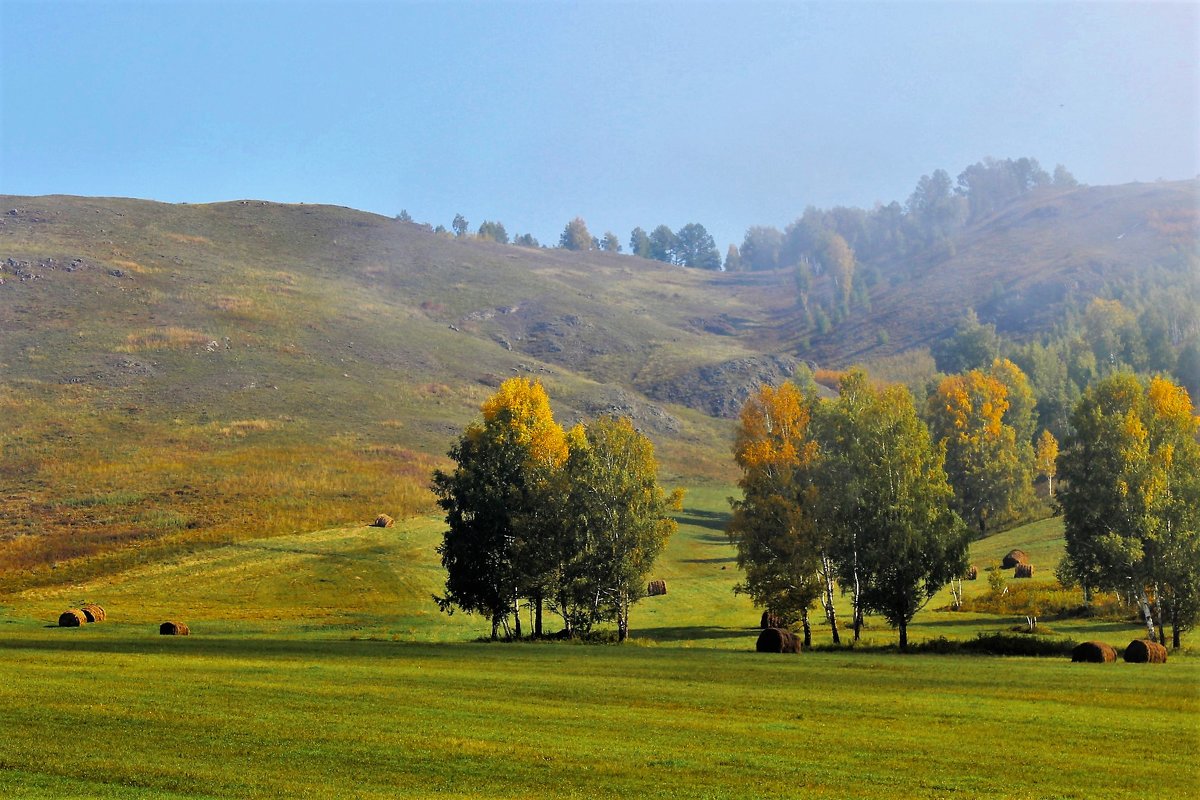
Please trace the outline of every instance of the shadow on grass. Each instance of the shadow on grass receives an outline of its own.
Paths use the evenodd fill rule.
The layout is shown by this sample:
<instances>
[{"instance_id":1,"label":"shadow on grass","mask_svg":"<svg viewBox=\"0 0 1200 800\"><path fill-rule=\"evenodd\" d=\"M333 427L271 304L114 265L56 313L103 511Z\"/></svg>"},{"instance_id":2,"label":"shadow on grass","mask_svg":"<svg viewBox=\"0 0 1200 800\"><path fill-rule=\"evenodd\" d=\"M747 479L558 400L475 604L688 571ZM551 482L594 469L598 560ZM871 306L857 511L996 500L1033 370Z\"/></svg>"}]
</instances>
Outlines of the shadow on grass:
<instances>
[{"instance_id":1,"label":"shadow on grass","mask_svg":"<svg viewBox=\"0 0 1200 800\"><path fill-rule=\"evenodd\" d=\"M635 638L643 638L661 642L688 640L719 639L747 637L757 636L759 629L749 628L728 628L712 626L668 627L639 628L631 625L631 636Z\"/></svg>"},{"instance_id":2,"label":"shadow on grass","mask_svg":"<svg viewBox=\"0 0 1200 800\"><path fill-rule=\"evenodd\" d=\"M695 558L679 560L683 563L714 564L731 564L736 563L736 557L731 556L727 557Z\"/></svg>"},{"instance_id":3,"label":"shadow on grass","mask_svg":"<svg viewBox=\"0 0 1200 800\"><path fill-rule=\"evenodd\" d=\"M673 517L681 525L685 525L706 528L723 532L731 515L724 512L713 512L694 510L688 510ZM723 536L722 541L728 542Z\"/></svg>"},{"instance_id":4,"label":"shadow on grass","mask_svg":"<svg viewBox=\"0 0 1200 800\"><path fill-rule=\"evenodd\" d=\"M182 637L149 634L142 638L54 638L34 637L26 639L10 638L0 639L0 652L35 651L70 653L161 655L177 658L201 657L270 658L318 657L351 658L385 658L398 656L401 650L408 652L420 651L423 656L451 655L456 647L475 646L472 641L450 642L428 642L388 641L364 638L355 640L294 640L253 636L239 637L207 637L202 634Z\"/></svg>"}]
</instances>

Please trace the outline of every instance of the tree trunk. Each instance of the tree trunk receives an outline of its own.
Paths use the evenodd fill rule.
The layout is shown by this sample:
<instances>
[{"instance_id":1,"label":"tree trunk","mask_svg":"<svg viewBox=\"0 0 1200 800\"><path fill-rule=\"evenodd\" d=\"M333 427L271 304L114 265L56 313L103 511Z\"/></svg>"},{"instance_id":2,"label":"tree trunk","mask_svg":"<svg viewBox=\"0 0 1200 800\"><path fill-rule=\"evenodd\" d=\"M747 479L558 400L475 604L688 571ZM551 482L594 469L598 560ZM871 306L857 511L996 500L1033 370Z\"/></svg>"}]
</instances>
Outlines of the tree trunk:
<instances>
[{"instance_id":1,"label":"tree trunk","mask_svg":"<svg viewBox=\"0 0 1200 800\"><path fill-rule=\"evenodd\" d=\"M1178 650L1181 645L1181 636L1179 622L1176 614L1171 623L1172 633L1172 648Z\"/></svg>"},{"instance_id":2,"label":"tree trunk","mask_svg":"<svg viewBox=\"0 0 1200 800\"><path fill-rule=\"evenodd\" d=\"M801 617L803 633L803 646L806 650L811 648L812 639L811 638L811 630L809 618L808 609L804 608L801 613Z\"/></svg>"},{"instance_id":3,"label":"tree trunk","mask_svg":"<svg viewBox=\"0 0 1200 800\"><path fill-rule=\"evenodd\" d=\"M543 634L543 598L541 590L536 593L535 602L534 638L541 638Z\"/></svg>"},{"instance_id":4,"label":"tree trunk","mask_svg":"<svg viewBox=\"0 0 1200 800\"><path fill-rule=\"evenodd\" d=\"M623 598L618 602L618 638L619 642L623 642L627 640L629 627L628 623L629 613L629 604L628 600Z\"/></svg>"},{"instance_id":5,"label":"tree trunk","mask_svg":"<svg viewBox=\"0 0 1200 800\"><path fill-rule=\"evenodd\" d=\"M1144 589L1139 589L1137 597L1148 633L1148 639L1152 641L1158 641L1155 622L1149 601L1145 593Z\"/></svg>"},{"instance_id":6,"label":"tree trunk","mask_svg":"<svg viewBox=\"0 0 1200 800\"><path fill-rule=\"evenodd\" d=\"M905 622L901 622L899 626L899 648L902 652L906 652L908 647L907 630L907 625Z\"/></svg>"},{"instance_id":7,"label":"tree trunk","mask_svg":"<svg viewBox=\"0 0 1200 800\"><path fill-rule=\"evenodd\" d=\"M492 621L491 638L494 642L498 637L499 619L499 614L493 613L492 617Z\"/></svg>"},{"instance_id":8,"label":"tree trunk","mask_svg":"<svg viewBox=\"0 0 1200 800\"><path fill-rule=\"evenodd\" d=\"M831 627L832 640L834 644L840 644L840 638L837 624L832 574L832 562L826 557L822 558L825 586L823 599L826 615Z\"/></svg>"},{"instance_id":9,"label":"tree trunk","mask_svg":"<svg viewBox=\"0 0 1200 800\"><path fill-rule=\"evenodd\" d=\"M515 635L515 638L519 640L522 635L522 631L520 613L520 599L518 596L514 603Z\"/></svg>"},{"instance_id":10,"label":"tree trunk","mask_svg":"<svg viewBox=\"0 0 1200 800\"><path fill-rule=\"evenodd\" d=\"M863 611L861 601L861 586L857 563L857 552L855 549L854 558L855 563L854 570L853 609L853 640L855 643L859 642L861 629L863 625Z\"/></svg>"}]
</instances>

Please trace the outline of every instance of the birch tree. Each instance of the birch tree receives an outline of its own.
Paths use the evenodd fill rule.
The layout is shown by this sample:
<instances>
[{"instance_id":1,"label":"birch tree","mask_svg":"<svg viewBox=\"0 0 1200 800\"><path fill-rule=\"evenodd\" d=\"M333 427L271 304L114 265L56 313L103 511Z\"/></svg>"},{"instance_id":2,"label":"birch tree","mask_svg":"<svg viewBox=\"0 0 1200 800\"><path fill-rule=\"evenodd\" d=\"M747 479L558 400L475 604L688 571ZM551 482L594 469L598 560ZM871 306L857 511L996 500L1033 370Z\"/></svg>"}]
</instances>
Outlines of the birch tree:
<instances>
[{"instance_id":1,"label":"birch tree","mask_svg":"<svg viewBox=\"0 0 1200 800\"><path fill-rule=\"evenodd\" d=\"M1085 391L1072 416L1073 433L1058 460L1060 502L1064 510L1066 555L1060 567L1061 576L1086 588L1130 592L1137 597L1149 637L1165 644L1165 625L1171 624L1173 643L1177 648L1181 633L1194 625L1200 612L1200 451L1196 438L1199 425L1186 390L1159 376L1145 383L1130 373L1115 373Z\"/></svg>"}]
</instances>

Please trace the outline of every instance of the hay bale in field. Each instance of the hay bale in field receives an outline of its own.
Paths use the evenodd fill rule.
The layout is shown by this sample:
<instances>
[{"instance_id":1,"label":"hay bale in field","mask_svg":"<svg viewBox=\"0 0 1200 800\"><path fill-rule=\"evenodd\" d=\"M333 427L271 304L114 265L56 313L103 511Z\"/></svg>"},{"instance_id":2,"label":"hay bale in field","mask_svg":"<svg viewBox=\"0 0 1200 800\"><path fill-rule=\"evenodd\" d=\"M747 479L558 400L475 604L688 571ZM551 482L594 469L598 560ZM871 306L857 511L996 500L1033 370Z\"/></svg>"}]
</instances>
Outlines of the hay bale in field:
<instances>
[{"instance_id":1,"label":"hay bale in field","mask_svg":"<svg viewBox=\"0 0 1200 800\"><path fill-rule=\"evenodd\" d=\"M1115 649L1107 643L1096 641L1088 641L1077 645L1072 651L1071 662L1090 663L1114 663L1117 657Z\"/></svg>"},{"instance_id":2,"label":"hay bale in field","mask_svg":"<svg viewBox=\"0 0 1200 800\"><path fill-rule=\"evenodd\" d=\"M160 635L174 635L185 636L190 635L190 628L184 623L172 621L168 621L161 624L159 628Z\"/></svg>"},{"instance_id":3,"label":"hay bale in field","mask_svg":"<svg viewBox=\"0 0 1200 800\"><path fill-rule=\"evenodd\" d=\"M786 623L782 617L769 611L763 611L760 621L759 627L763 629L772 628L786 628Z\"/></svg>"},{"instance_id":4,"label":"hay bale in field","mask_svg":"<svg viewBox=\"0 0 1200 800\"><path fill-rule=\"evenodd\" d=\"M106 613L102 606L94 604L87 604L80 607L88 622L97 623L106 620Z\"/></svg>"},{"instance_id":5,"label":"hay bale in field","mask_svg":"<svg viewBox=\"0 0 1200 800\"><path fill-rule=\"evenodd\" d=\"M86 615L80 609L69 609L61 614L58 620L59 627L78 627L84 625L89 621Z\"/></svg>"},{"instance_id":6,"label":"hay bale in field","mask_svg":"<svg viewBox=\"0 0 1200 800\"><path fill-rule=\"evenodd\" d=\"M978 576L978 569L974 564L968 567L965 577L966 580L970 580L972 581L977 580Z\"/></svg>"},{"instance_id":7,"label":"hay bale in field","mask_svg":"<svg viewBox=\"0 0 1200 800\"><path fill-rule=\"evenodd\" d=\"M801 644L792 631L782 628L771 627L763 630L760 634L756 643L756 652L781 653L801 653Z\"/></svg>"},{"instance_id":8,"label":"hay bale in field","mask_svg":"<svg viewBox=\"0 0 1200 800\"><path fill-rule=\"evenodd\" d=\"M1014 578L1032 578L1034 570L1032 565L1024 563L1020 563L1016 565L1014 573Z\"/></svg>"},{"instance_id":9,"label":"hay bale in field","mask_svg":"<svg viewBox=\"0 0 1200 800\"><path fill-rule=\"evenodd\" d=\"M380 514L370 526L375 527L388 528L394 526L394 519L388 515L384 514Z\"/></svg>"},{"instance_id":10,"label":"hay bale in field","mask_svg":"<svg viewBox=\"0 0 1200 800\"><path fill-rule=\"evenodd\" d=\"M1168 654L1166 649L1163 645L1148 639L1132 640L1124 652L1124 661L1131 663L1166 663Z\"/></svg>"},{"instance_id":11,"label":"hay bale in field","mask_svg":"<svg viewBox=\"0 0 1200 800\"><path fill-rule=\"evenodd\" d=\"M647 587L647 595L652 597L654 596L665 595L667 592L667 588L664 580L659 579L650 581Z\"/></svg>"},{"instance_id":12,"label":"hay bale in field","mask_svg":"<svg viewBox=\"0 0 1200 800\"><path fill-rule=\"evenodd\" d=\"M1012 569L1016 567L1020 564L1028 564L1028 557L1026 553L1019 549L1013 549L1002 558L1001 567L1005 569Z\"/></svg>"}]
</instances>

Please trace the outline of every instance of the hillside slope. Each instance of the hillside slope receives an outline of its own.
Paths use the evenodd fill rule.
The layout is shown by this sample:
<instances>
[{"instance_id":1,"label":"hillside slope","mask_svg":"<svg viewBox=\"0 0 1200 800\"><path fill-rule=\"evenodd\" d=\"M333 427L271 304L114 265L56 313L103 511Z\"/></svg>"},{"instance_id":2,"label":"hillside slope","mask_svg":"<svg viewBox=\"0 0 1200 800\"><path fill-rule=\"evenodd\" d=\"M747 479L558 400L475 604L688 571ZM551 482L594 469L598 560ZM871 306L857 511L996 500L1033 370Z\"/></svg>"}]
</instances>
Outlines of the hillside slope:
<instances>
[{"instance_id":1,"label":"hillside slope","mask_svg":"<svg viewBox=\"0 0 1200 800\"><path fill-rule=\"evenodd\" d=\"M871 303L824 336L801 328L791 272L725 274L685 269L627 256L532 249L436 235L424 227L344 208L244 201L182 206L115 198L0 197L0 582L59 581L53 563L99 552L117 552L122 563L152 559L171 549L327 527L385 512L398 516L431 510L427 476L483 401L505 377L523 373L544 381L563 423L614 412L629 415L655 441L667 481L731 481L730 420L755 384L783 380L808 358L829 366L912 351L935 340L970 306L1018 337L1045 329L1074 301L1111 284L1195 272L1197 181L1046 191L1029 195L959 234L954 254L891 266L871 289Z\"/></svg>"},{"instance_id":2,"label":"hillside slope","mask_svg":"<svg viewBox=\"0 0 1200 800\"><path fill-rule=\"evenodd\" d=\"M948 334L965 309L974 307L982 321L996 323L998 331L1018 340L1052 329L1068 310L1082 308L1094 295L1119 293L1120 287L1164 283L1185 288L1183 301L1200 305L1200 180L1112 186L1037 189L956 234L951 249L884 267L884 279L872 288L870 310L859 310L827 336L813 336L809 359L842 364L869 357L899 353L929 344ZM887 332L886 343L880 343L880 331Z\"/></svg>"}]
</instances>

